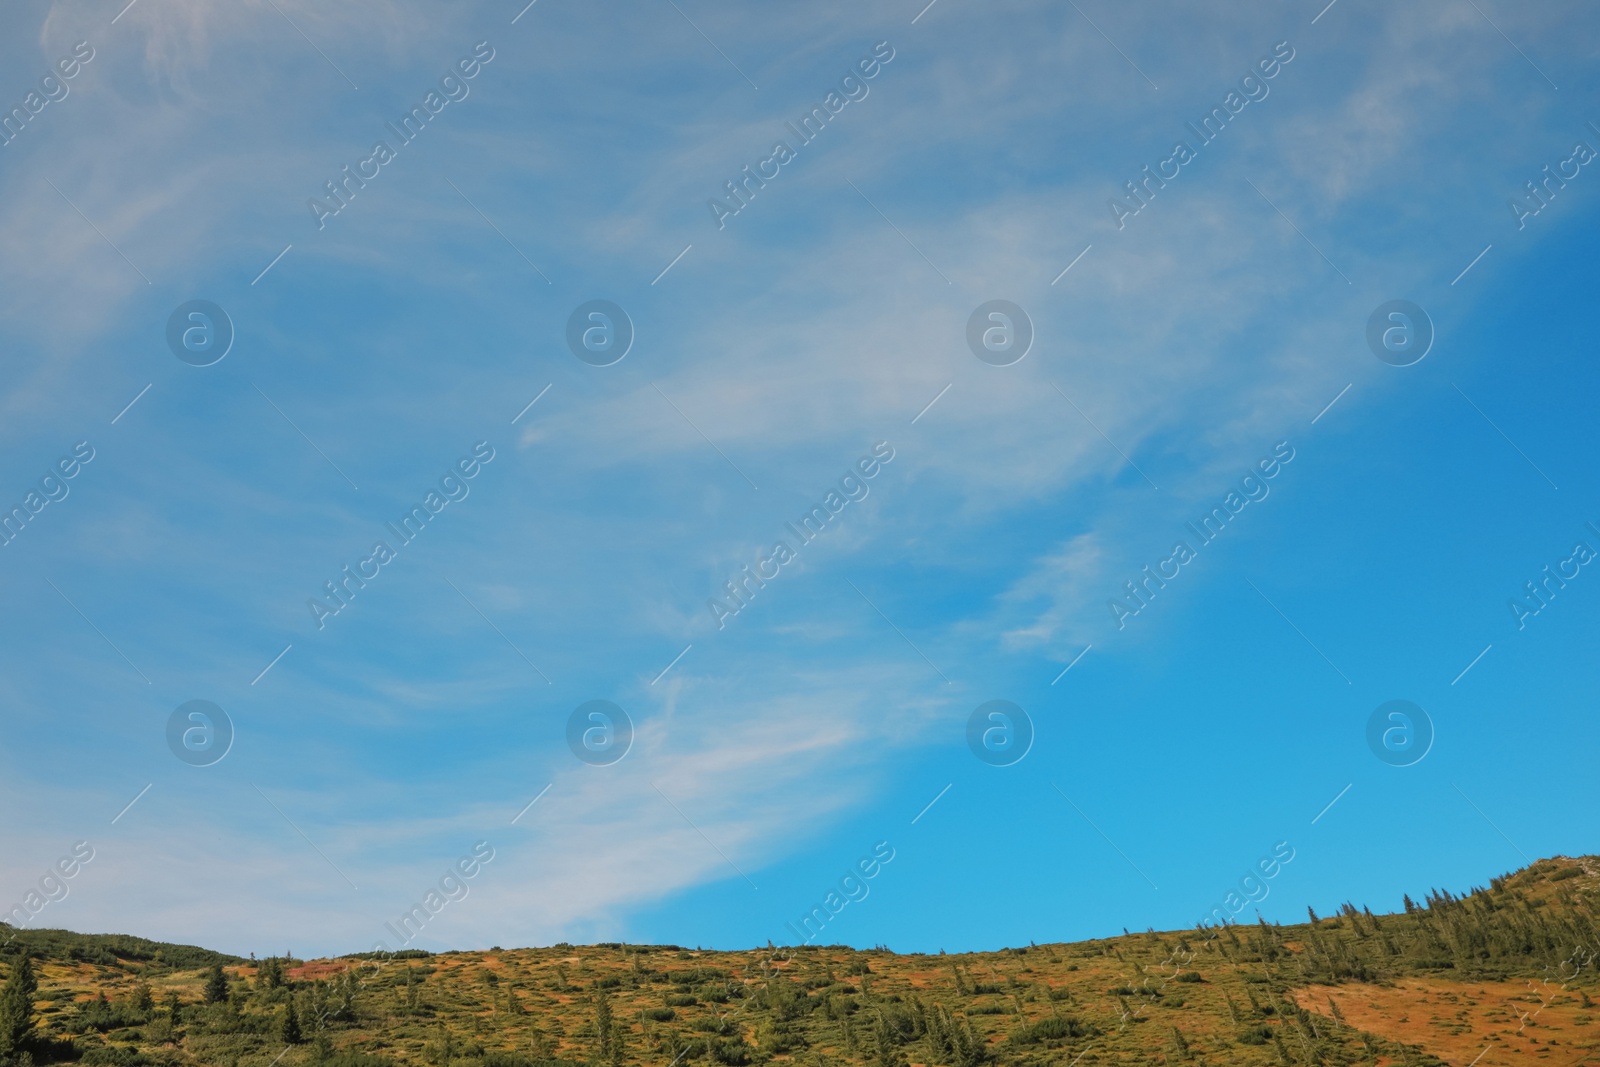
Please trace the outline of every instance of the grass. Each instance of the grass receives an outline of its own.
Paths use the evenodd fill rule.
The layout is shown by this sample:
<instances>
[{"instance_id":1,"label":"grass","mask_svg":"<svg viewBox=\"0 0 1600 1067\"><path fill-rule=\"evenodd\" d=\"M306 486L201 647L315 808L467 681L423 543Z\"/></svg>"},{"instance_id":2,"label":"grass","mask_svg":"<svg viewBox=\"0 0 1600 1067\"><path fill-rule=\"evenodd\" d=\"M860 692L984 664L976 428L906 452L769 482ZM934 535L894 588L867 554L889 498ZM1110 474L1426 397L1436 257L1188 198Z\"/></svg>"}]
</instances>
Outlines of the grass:
<instances>
[{"instance_id":1,"label":"grass","mask_svg":"<svg viewBox=\"0 0 1600 1067\"><path fill-rule=\"evenodd\" d=\"M1433 1064L1585 1063L1600 1057L1594 951L1600 950L1600 860L1543 860L1462 898L1439 892L1402 913L1376 916L1350 906L1314 922L1158 933L958 955L919 955L831 946L735 952L615 944L307 961L246 961L189 947L53 931L19 931L0 956L9 973L22 951L33 958L39 986L35 1032L28 1053L35 1063L368 1067L423 1063L440 1067L788 1067L1061 1067L1118 1064L1284 1065ZM204 1003L207 968L222 964L230 990L220 1003ZM292 1003L304 1040L288 1044L282 1026Z\"/></svg>"}]
</instances>

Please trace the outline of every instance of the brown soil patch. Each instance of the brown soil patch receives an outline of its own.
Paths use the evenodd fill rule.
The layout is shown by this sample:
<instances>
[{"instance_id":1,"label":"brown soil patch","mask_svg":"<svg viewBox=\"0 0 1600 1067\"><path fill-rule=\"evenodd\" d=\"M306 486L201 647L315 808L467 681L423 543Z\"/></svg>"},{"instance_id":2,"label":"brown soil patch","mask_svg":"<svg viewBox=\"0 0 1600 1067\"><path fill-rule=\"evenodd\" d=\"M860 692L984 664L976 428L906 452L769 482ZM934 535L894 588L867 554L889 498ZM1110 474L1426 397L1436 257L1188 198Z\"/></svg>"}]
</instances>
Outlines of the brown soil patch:
<instances>
[{"instance_id":1,"label":"brown soil patch","mask_svg":"<svg viewBox=\"0 0 1600 1067\"><path fill-rule=\"evenodd\" d=\"M348 968L348 964L342 961L332 961L321 960L310 962L284 970L287 976L298 981L309 981L318 979L329 980L342 975Z\"/></svg>"},{"instance_id":2,"label":"brown soil patch","mask_svg":"<svg viewBox=\"0 0 1600 1067\"><path fill-rule=\"evenodd\" d=\"M1296 1001L1305 1009L1329 1017L1328 997L1333 999L1348 1024L1382 1037L1420 1047L1458 1067L1523 1067L1538 1063L1559 1067L1600 1064L1600 1006L1583 1008L1578 992L1534 981L1478 982L1461 983L1406 978L1390 986L1351 984L1338 987L1315 986L1295 992Z\"/></svg>"}]
</instances>

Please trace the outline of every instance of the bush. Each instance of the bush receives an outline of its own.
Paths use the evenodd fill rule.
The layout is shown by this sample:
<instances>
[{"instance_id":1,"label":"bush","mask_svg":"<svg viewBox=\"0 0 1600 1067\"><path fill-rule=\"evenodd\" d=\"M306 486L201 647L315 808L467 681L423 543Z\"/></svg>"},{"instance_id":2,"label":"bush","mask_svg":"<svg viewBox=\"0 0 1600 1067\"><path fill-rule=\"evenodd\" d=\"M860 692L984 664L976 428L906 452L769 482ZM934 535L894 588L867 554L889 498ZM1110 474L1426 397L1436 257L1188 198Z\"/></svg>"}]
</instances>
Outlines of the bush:
<instances>
[{"instance_id":1,"label":"bush","mask_svg":"<svg viewBox=\"0 0 1600 1067\"><path fill-rule=\"evenodd\" d=\"M151 1062L131 1048L114 1046L101 1046L88 1049L84 1054L80 1062L86 1067L140 1067Z\"/></svg>"},{"instance_id":2,"label":"bush","mask_svg":"<svg viewBox=\"0 0 1600 1067\"><path fill-rule=\"evenodd\" d=\"M658 1022L667 1022L673 1020L676 1014L673 1008L669 1007L646 1009L643 1014L647 1019Z\"/></svg>"},{"instance_id":3,"label":"bush","mask_svg":"<svg viewBox=\"0 0 1600 1067\"><path fill-rule=\"evenodd\" d=\"M809 1046L807 1040L800 1034L789 1028L781 1025L772 1029L763 1035L758 1052L763 1059L774 1055L786 1053Z\"/></svg>"},{"instance_id":4,"label":"bush","mask_svg":"<svg viewBox=\"0 0 1600 1067\"><path fill-rule=\"evenodd\" d=\"M709 1051L712 1060L727 1067L743 1067L750 1062L750 1049L740 1034L719 1042L709 1042Z\"/></svg>"},{"instance_id":5,"label":"bush","mask_svg":"<svg viewBox=\"0 0 1600 1067\"><path fill-rule=\"evenodd\" d=\"M1012 1043L1021 1045L1080 1038L1090 1036L1094 1029L1069 1016L1052 1016L1020 1029L1011 1036Z\"/></svg>"},{"instance_id":6,"label":"bush","mask_svg":"<svg viewBox=\"0 0 1600 1067\"><path fill-rule=\"evenodd\" d=\"M1246 1045L1265 1045L1270 1041L1272 1032L1270 1026L1260 1025L1243 1032L1238 1039L1238 1043Z\"/></svg>"}]
</instances>

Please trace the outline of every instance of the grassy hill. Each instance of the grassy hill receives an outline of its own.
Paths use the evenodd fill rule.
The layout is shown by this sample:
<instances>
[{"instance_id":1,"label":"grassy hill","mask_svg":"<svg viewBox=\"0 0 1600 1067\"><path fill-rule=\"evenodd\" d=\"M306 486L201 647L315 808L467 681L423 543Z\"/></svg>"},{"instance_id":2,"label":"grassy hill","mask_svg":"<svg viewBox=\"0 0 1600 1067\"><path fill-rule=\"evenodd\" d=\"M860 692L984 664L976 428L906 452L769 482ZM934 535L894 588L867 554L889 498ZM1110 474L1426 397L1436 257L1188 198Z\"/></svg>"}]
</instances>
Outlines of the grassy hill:
<instances>
[{"instance_id":1,"label":"grassy hill","mask_svg":"<svg viewBox=\"0 0 1600 1067\"><path fill-rule=\"evenodd\" d=\"M18 930L0 953L11 986L26 957L38 987L30 1035L8 1045L6 995L0 995L0 1062L241 1067L387 1067L406 1063L464 1067L787 1067L1058 1067L1118 1064L1272 1065L1415 1064L1600 1064L1600 979L1600 858L1546 859L1460 898L1440 891L1394 915L1353 908L1291 926L1260 923L953 955L910 955L829 947L722 952L616 944L306 961L250 960L129 937Z\"/></svg>"}]
</instances>

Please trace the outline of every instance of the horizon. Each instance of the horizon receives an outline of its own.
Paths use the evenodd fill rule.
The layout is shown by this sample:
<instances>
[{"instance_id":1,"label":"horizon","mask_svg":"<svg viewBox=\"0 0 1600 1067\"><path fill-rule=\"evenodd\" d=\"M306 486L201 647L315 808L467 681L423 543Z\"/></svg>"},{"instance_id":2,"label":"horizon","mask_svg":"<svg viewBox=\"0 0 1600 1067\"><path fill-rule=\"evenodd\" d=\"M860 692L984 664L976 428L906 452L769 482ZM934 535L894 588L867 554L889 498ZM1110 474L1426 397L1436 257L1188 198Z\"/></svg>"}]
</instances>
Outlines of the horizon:
<instances>
[{"instance_id":1,"label":"horizon","mask_svg":"<svg viewBox=\"0 0 1600 1067\"><path fill-rule=\"evenodd\" d=\"M111 929L234 953L287 943L314 955L518 943L887 944L924 952L1072 942L1122 929L1184 930L1222 910L1280 921L1357 900L1386 913L1435 886L1467 887L1545 856L1600 853L1591 811L1600 605L1593 233L1600 222L1600 18L1588 7L1254 0L1231 10L951 0L761 11L686 0L621 12L555 0L208 5L194 0L20 0L0 18L0 345L7 354L0 445L0 865L0 911L38 928Z\"/></svg>"},{"instance_id":2,"label":"horizon","mask_svg":"<svg viewBox=\"0 0 1600 1067\"><path fill-rule=\"evenodd\" d=\"M1142 930L1124 927L1121 932L1069 941L1029 941L1027 945L998 946L949 952L941 948L933 951L898 952L888 945L854 946L839 942L808 941L795 945L777 945L769 941L765 944L728 947L666 943L643 943L611 941L580 943L561 941L545 944L513 945L471 949L449 948L426 950L399 948L387 954L396 958L418 958L413 954L420 952L427 956L572 948L627 948L698 953L725 953L758 952L764 949L847 949L860 952L880 952L895 956L916 955L969 955L1003 953L1024 948L1041 948L1085 944L1148 934L1185 934L1185 928L1159 930L1148 927ZM1486 891L1494 884L1522 873L1530 868L1520 868L1490 877L1486 883L1454 892L1448 887L1430 887L1414 900L1408 891L1401 897L1421 907L1438 894L1459 900ZM307 963L327 959L362 959L386 955L372 950L351 952L330 956L297 956L290 947L281 956L252 950L245 954L228 954L249 963L271 958ZM36 932L66 933L86 937L131 937L151 941L155 940L127 931L80 931L43 927L14 928ZM1572 856L1556 854L1537 858L1530 867L1566 860L1579 861L1598 857L1585 855ZM1248 926L1267 920L1256 911L1254 919L1239 923L1227 917L1226 926ZM1378 911L1377 916L1404 914L1404 908L1391 912ZM1359 911L1371 912L1369 905L1351 903ZM1216 930L1221 924L1209 927L1197 924L1195 930ZM1333 910L1320 918L1336 917L1340 912ZM191 948L208 949L203 945L182 945ZM1304 925L1301 920L1288 925ZM1281 920L1270 925L1283 926ZM10 926L0 919L0 926Z\"/></svg>"}]
</instances>

